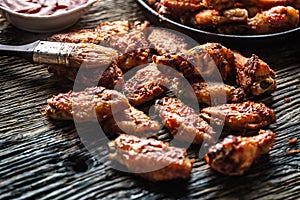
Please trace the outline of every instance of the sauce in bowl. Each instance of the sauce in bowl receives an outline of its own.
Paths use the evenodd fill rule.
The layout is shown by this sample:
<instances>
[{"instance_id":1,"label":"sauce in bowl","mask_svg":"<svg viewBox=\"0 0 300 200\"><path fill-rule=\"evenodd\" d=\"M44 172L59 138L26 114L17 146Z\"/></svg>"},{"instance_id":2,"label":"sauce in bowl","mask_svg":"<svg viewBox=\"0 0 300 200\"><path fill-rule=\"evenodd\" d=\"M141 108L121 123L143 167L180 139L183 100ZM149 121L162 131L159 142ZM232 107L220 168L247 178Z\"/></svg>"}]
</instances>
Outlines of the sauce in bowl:
<instances>
[{"instance_id":1,"label":"sauce in bowl","mask_svg":"<svg viewBox=\"0 0 300 200\"><path fill-rule=\"evenodd\" d=\"M42 16L48 15L59 14L64 12L75 8L81 5L85 4L90 0L2 0L1 2L0 0L0 5L18 13L30 14L34 14Z\"/></svg>"}]
</instances>

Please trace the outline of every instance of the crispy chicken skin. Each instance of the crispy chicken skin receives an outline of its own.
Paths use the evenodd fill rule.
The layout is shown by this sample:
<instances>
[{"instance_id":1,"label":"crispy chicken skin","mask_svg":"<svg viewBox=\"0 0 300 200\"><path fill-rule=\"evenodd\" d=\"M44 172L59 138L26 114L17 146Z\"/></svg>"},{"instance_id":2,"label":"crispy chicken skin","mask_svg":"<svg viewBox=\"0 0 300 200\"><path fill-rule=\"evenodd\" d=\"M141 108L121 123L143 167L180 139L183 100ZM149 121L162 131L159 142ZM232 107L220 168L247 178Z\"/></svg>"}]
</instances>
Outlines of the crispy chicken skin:
<instances>
[{"instance_id":1,"label":"crispy chicken skin","mask_svg":"<svg viewBox=\"0 0 300 200\"><path fill-rule=\"evenodd\" d=\"M272 131L268 130L260 130L258 135L250 137L233 136L229 136L225 138L222 142L218 143L210 148L209 151L205 157L206 162L215 170L223 174L231 176L238 175L242 175L245 171L249 169L254 162L263 154L268 154L275 141L275 135Z\"/></svg>"},{"instance_id":2,"label":"crispy chicken skin","mask_svg":"<svg viewBox=\"0 0 300 200\"><path fill-rule=\"evenodd\" d=\"M209 120L215 120L211 116L218 119L225 119L225 125L231 129L236 130L240 130L242 131L248 129L259 129L267 126L272 123L276 122L275 112L271 109L266 106L262 103L258 103L248 101L241 103L229 104L225 104L213 107L207 107L201 110L202 115L201 116Z\"/></svg>"},{"instance_id":3,"label":"crispy chicken skin","mask_svg":"<svg viewBox=\"0 0 300 200\"><path fill-rule=\"evenodd\" d=\"M247 58L241 55L240 53L234 52L235 59L235 63L234 65L237 75L237 83L245 92L245 93L256 96L267 93L270 93L276 90L277 87L275 79L275 72L270 68L268 64L263 61L253 54L250 58Z\"/></svg>"},{"instance_id":4,"label":"crispy chicken skin","mask_svg":"<svg viewBox=\"0 0 300 200\"><path fill-rule=\"evenodd\" d=\"M149 64L149 65L143 68L138 70L135 75L133 75L130 79L125 81L124 88L122 91L129 100L132 105L136 106L151 100L160 95L165 91L168 86L169 82L169 77L157 69L157 66L154 64Z\"/></svg>"},{"instance_id":5,"label":"crispy chicken skin","mask_svg":"<svg viewBox=\"0 0 300 200\"><path fill-rule=\"evenodd\" d=\"M159 122L153 120L147 115L143 112L131 106L127 109L123 110L119 112L115 115L105 120L101 123L101 126L104 131L110 135L113 134L125 133L130 135L134 135L141 136L145 137L151 134L155 133L160 130L160 126Z\"/></svg>"},{"instance_id":6,"label":"crispy chicken skin","mask_svg":"<svg viewBox=\"0 0 300 200\"><path fill-rule=\"evenodd\" d=\"M194 161L194 160L187 157L186 150L181 148L171 147L167 143L151 139L139 138L134 136L126 135L122 134L115 140L109 143L108 145L111 151L110 158L111 159L118 162L123 165L126 166L129 171L137 175L154 182L160 181L164 181L176 179L189 179Z\"/></svg>"},{"instance_id":7,"label":"crispy chicken skin","mask_svg":"<svg viewBox=\"0 0 300 200\"><path fill-rule=\"evenodd\" d=\"M92 43L97 45L101 45L112 48L118 51L120 56L118 59L114 59L120 68L124 69L128 69L134 66L143 64L147 63L148 59L149 51L149 45L146 39L144 32L148 27L150 25L148 21L142 22L136 21L132 23L128 21L124 20L125 21L104 22L99 25L93 29L84 29L67 33L56 34L49 38L52 41L62 42L79 43ZM105 60L108 58L101 58Z\"/></svg>"},{"instance_id":8,"label":"crispy chicken skin","mask_svg":"<svg viewBox=\"0 0 300 200\"><path fill-rule=\"evenodd\" d=\"M151 49L152 48L154 48L159 55L168 54L174 54L181 53L186 51L190 48L190 44L186 42L184 37L182 37L174 32L169 31L162 29L153 29L149 35L147 39L149 41Z\"/></svg>"},{"instance_id":9,"label":"crispy chicken skin","mask_svg":"<svg viewBox=\"0 0 300 200\"><path fill-rule=\"evenodd\" d=\"M155 63L165 65L173 68L182 73L190 82L194 82L196 80L200 80L204 77L207 79L214 79L215 75L220 73L223 80L226 80L232 71L232 67L234 60L234 56L231 50L225 47L218 43L207 43L202 45L197 46L187 51L182 54L176 55L168 55L158 56L154 55L152 58Z\"/></svg>"},{"instance_id":10,"label":"crispy chicken skin","mask_svg":"<svg viewBox=\"0 0 300 200\"><path fill-rule=\"evenodd\" d=\"M118 82L119 84L123 83L123 72L117 65L113 64L108 67L89 68L86 69L84 66L80 69L80 73L78 73L79 69L77 68L72 68L58 65L54 65L48 66L48 71L58 76L66 77L68 79L72 81L76 81L76 82L81 84L84 86L92 87L95 86L102 86L108 89L114 89Z\"/></svg>"},{"instance_id":11,"label":"crispy chicken skin","mask_svg":"<svg viewBox=\"0 0 300 200\"><path fill-rule=\"evenodd\" d=\"M203 0L164 0L160 2L163 4L161 5L163 5L170 9L180 10L184 10L192 12L193 11L205 8L205 4L204 6ZM148 1L152 1L154 0L150 0Z\"/></svg>"},{"instance_id":12,"label":"crispy chicken skin","mask_svg":"<svg viewBox=\"0 0 300 200\"><path fill-rule=\"evenodd\" d=\"M218 11L226 9L233 8L235 3L236 3L236 0L203 0L205 6L210 9L218 10Z\"/></svg>"},{"instance_id":13,"label":"crispy chicken skin","mask_svg":"<svg viewBox=\"0 0 300 200\"><path fill-rule=\"evenodd\" d=\"M278 32L284 31L295 28L298 26L299 22L299 11L292 7L288 6L287 7L281 6L277 6L270 9L257 14L257 15L252 18L249 19L247 25L250 28L252 33L257 34L262 34Z\"/></svg>"},{"instance_id":14,"label":"crispy chicken skin","mask_svg":"<svg viewBox=\"0 0 300 200\"><path fill-rule=\"evenodd\" d=\"M201 11L195 15L195 25L198 27L203 28L218 27L218 26L230 23L241 23L245 22L246 23L248 19L248 12L246 9L238 8L232 8L234 9L230 9L220 12L222 11L212 10L205 10Z\"/></svg>"},{"instance_id":15,"label":"crispy chicken skin","mask_svg":"<svg viewBox=\"0 0 300 200\"><path fill-rule=\"evenodd\" d=\"M200 118L194 109L186 105L177 98L164 97L163 99L157 100L155 105L155 109L162 121L165 126L171 133L177 139L181 141L188 142L192 142L196 144L200 144L203 142L210 143L214 143L214 137L215 133L207 122Z\"/></svg>"},{"instance_id":16,"label":"crispy chicken skin","mask_svg":"<svg viewBox=\"0 0 300 200\"><path fill-rule=\"evenodd\" d=\"M286 6L276 6L264 11L258 13L253 17L248 19L246 24L230 24L218 27L219 32L223 33L232 34L268 34L273 33L280 32L296 28L299 24L299 11L291 6L284 7Z\"/></svg>"},{"instance_id":17,"label":"crispy chicken skin","mask_svg":"<svg viewBox=\"0 0 300 200\"><path fill-rule=\"evenodd\" d=\"M75 92L71 91L67 93L62 93L55 96L47 100L48 105L45 110L45 114L52 118L60 120L71 120L73 119L79 122L94 121L98 121L100 122L116 113L116 112L121 111L130 107L130 105L126 97L120 93L114 90L109 90L103 87L94 87L92 88L88 88L83 91L79 92Z\"/></svg>"},{"instance_id":18,"label":"crispy chicken skin","mask_svg":"<svg viewBox=\"0 0 300 200\"><path fill-rule=\"evenodd\" d=\"M279 6L291 6L298 9L300 8L300 1L298 0L239 0L244 4L249 6L253 6L264 9L268 9L272 7Z\"/></svg>"},{"instance_id":19,"label":"crispy chicken skin","mask_svg":"<svg viewBox=\"0 0 300 200\"><path fill-rule=\"evenodd\" d=\"M89 43L100 44L105 46L110 43L109 42L110 37L117 35L124 35L128 33L131 28L131 25L129 21L125 20L122 21L104 22L100 24L95 28L91 29L86 29L78 30L67 33L61 33L55 34L48 39L51 41L63 42L78 43Z\"/></svg>"},{"instance_id":20,"label":"crispy chicken skin","mask_svg":"<svg viewBox=\"0 0 300 200\"><path fill-rule=\"evenodd\" d=\"M187 98L191 99L195 96L200 104L212 105L212 102L215 106L216 105L228 102L232 103L233 102L239 102L243 101L246 97L246 96L241 88L236 88L232 86L221 83L213 82L209 83L205 82L197 82L191 83L191 86L193 90L189 90L180 87L181 82L179 78L174 78L172 82L172 89L175 91L176 95L181 97L182 98Z\"/></svg>"}]
</instances>

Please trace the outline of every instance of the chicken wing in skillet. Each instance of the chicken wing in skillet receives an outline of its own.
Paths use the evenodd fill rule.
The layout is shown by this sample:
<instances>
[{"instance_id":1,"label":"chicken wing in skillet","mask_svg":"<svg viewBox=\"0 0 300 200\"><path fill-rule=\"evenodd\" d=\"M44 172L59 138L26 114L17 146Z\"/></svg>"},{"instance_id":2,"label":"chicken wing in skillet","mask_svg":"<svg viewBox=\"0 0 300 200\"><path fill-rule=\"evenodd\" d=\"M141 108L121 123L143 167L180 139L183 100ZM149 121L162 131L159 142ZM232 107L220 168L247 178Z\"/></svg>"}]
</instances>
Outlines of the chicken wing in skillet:
<instances>
[{"instance_id":1,"label":"chicken wing in skillet","mask_svg":"<svg viewBox=\"0 0 300 200\"><path fill-rule=\"evenodd\" d=\"M206 162L215 170L223 174L232 176L235 175L241 175L252 166L254 162L263 154L268 154L275 141L275 135L272 131L268 130L260 130L258 135L252 137L230 136L226 137L223 141L211 147L210 147L209 151L205 157Z\"/></svg>"},{"instance_id":2,"label":"chicken wing in skillet","mask_svg":"<svg viewBox=\"0 0 300 200\"><path fill-rule=\"evenodd\" d=\"M298 9L300 8L300 1L298 0L240 0L244 5L253 6L263 9L268 9L272 7L279 6L291 6Z\"/></svg>"},{"instance_id":3,"label":"chicken wing in skillet","mask_svg":"<svg viewBox=\"0 0 300 200\"><path fill-rule=\"evenodd\" d=\"M111 151L110 158L115 161L125 166L131 172L137 175L154 182L160 181L164 181L181 178L182 179L189 179L194 161L194 160L188 158L186 150L181 148L171 147L167 143L160 141L152 139L139 138L134 136L126 135L122 134L115 140L109 143L109 147Z\"/></svg>"},{"instance_id":4,"label":"chicken wing in skillet","mask_svg":"<svg viewBox=\"0 0 300 200\"><path fill-rule=\"evenodd\" d=\"M238 8L232 8L234 9L223 10L225 11L209 10L203 10L196 14L194 20L192 17L192 19L195 23L193 24L197 27L204 29L213 28L217 27L221 25L233 23L247 23L248 17L248 12L246 9Z\"/></svg>"},{"instance_id":5,"label":"chicken wing in skillet","mask_svg":"<svg viewBox=\"0 0 300 200\"><path fill-rule=\"evenodd\" d=\"M73 119L79 122L94 121L98 121L100 122L116 113L125 109L129 109L130 105L126 97L120 93L114 90L109 90L103 87L94 87L92 88L88 88L83 91L79 92L75 92L71 91L67 93L57 95L47 100L48 105L45 110L46 115L52 118L60 120L71 120Z\"/></svg>"},{"instance_id":6,"label":"chicken wing in skillet","mask_svg":"<svg viewBox=\"0 0 300 200\"><path fill-rule=\"evenodd\" d=\"M186 105L177 98L165 97L156 101L155 109L164 124L176 139L186 142L192 142L196 144L200 144L203 142L210 143L214 143L214 137L215 133L207 122L200 118L194 109Z\"/></svg>"},{"instance_id":7,"label":"chicken wing in skillet","mask_svg":"<svg viewBox=\"0 0 300 200\"><path fill-rule=\"evenodd\" d=\"M225 125L231 129L236 130L240 130L242 131L248 129L259 129L268 126L268 125L276 122L275 112L271 109L266 106L262 103L256 103L248 101L241 103L229 104L225 104L213 107L207 107L201 110L202 115L201 116L209 120L215 120L211 118L212 114L215 118L224 119L225 121Z\"/></svg>"},{"instance_id":8,"label":"chicken wing in skillet","mask_svg":"<svg viewBox=\"0 0 300 200\"><path fill-rule=\"evenodd\" d=\"M296 28L299 24L299 11L293 7L287 6L288 7L282 6L276 6L264 11L258 13L253 17L248 19L246 24L229 24L222 26L218 27L218 31L222 33L231 34L268 34L273 33L280 32Z\"/></svg>"},{"instance_id":9,"label":"chicken wing in skillet","mask_svg":"<svg viewBox=\"0 0 300 200\"><path fill-rule=\"evenodd\" d=\"M237 0L203 0L204 5L208 8L210 9L219 10L217 11L233 8Z\"/></svg>"}]
</instances>

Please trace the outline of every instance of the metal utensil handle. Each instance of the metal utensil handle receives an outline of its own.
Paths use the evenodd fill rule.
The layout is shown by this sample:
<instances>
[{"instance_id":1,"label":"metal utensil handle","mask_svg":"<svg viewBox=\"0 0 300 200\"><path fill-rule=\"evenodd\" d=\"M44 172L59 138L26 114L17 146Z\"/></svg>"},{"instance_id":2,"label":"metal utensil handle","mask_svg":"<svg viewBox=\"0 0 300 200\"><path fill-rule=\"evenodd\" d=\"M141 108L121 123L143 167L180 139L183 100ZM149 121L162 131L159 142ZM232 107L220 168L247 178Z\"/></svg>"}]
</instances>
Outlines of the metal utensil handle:
<instances>
[{"instance_id":1,"label":"metal utensil handle","mask_svg":"<svg viewBox=\"0 0 300 200\"><path fill-rule=\"evenodd\" d=\"M69 60L69 56L71 53L78 45L73 43L64 43L56 42L40 41L39 43L34 50L33 55L33 62L36 63L51 64L55 64L67 66L70 66Z\"/></svg>"}]
</instances>

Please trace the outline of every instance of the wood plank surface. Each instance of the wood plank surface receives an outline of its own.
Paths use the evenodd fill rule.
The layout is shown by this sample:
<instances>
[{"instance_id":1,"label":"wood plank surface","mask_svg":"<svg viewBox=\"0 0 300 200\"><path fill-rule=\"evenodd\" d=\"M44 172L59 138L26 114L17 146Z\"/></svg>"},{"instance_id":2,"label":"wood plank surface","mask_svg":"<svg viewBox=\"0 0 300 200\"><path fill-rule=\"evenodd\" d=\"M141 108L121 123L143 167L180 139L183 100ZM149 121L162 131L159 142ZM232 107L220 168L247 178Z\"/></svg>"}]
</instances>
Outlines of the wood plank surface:
<instances>
[{"instance_id":1,"label":"wood plank surface","mask_svg":"<svg viewBox=\"0 0 300 200\"><path fill-rule=\"evenodd\" d=\"M255 53L270 64L277 74L278 90L271 95L261 100L275 110L278 122L270 127L277 135L276 143L269 156L264 157L242 176L238 177L230 177L222 175L210 169L203 159L196 159L191 178L186 181L173 181L161 183L151 183L135 176L117 171L111 168L106 159L100 160L96 159L87 151L82 143L72 122L59 122L48 119L42 112L46 104L46 99L60 92L66 92L72 88L72 83L58 78L49 74L46 67L42 65L33 65L20 58L1 56L0 63L0 199L144 199L295 199L300 198L300 154L286 155L286 148L300 149L299 141L293 146L289 145L289 139L300 136L300 39L291 40L269 46L252 47L243 45L234 48L246 54ZM123 1L119 0L104 0L98 3L74 26L69 29L90 28L104 21L109 21L121 19L136 20L144 20L144 14L134 0ZM33 41L37 39L46 39L49 35L24 32L13 27L4 19L0 17L0 42L8 44L21 44ZM103 158L107 158L107 152L103 151ZM284 98L290 98L292 102L286 102Z\"/></svg>"}]
</instances>

